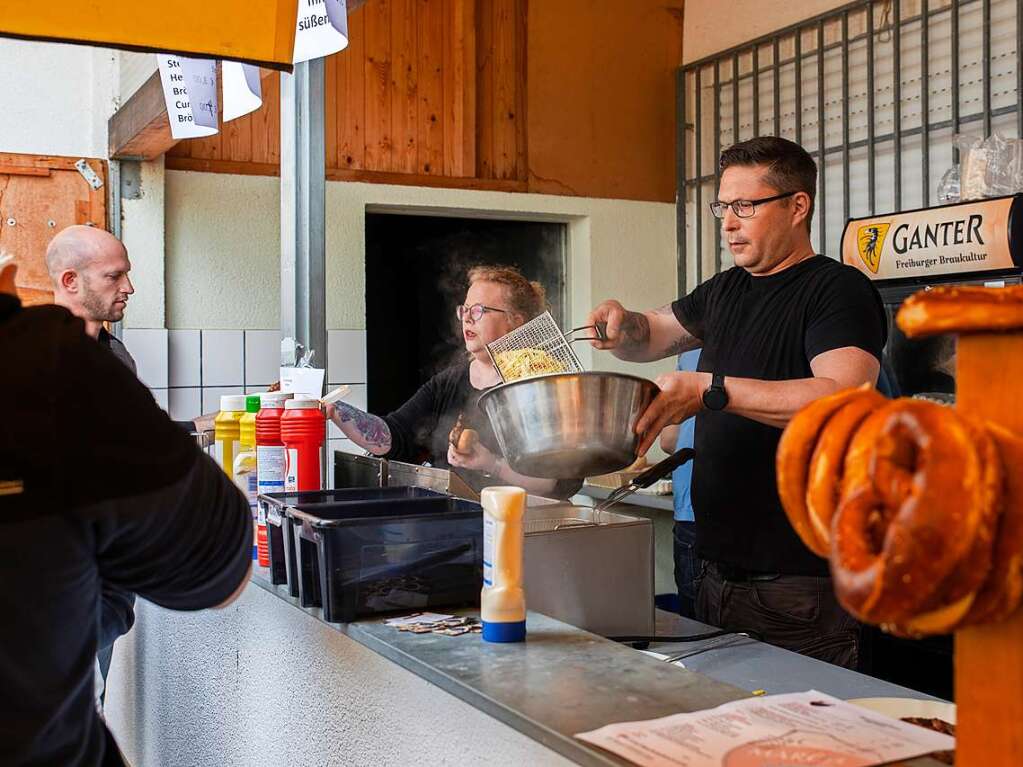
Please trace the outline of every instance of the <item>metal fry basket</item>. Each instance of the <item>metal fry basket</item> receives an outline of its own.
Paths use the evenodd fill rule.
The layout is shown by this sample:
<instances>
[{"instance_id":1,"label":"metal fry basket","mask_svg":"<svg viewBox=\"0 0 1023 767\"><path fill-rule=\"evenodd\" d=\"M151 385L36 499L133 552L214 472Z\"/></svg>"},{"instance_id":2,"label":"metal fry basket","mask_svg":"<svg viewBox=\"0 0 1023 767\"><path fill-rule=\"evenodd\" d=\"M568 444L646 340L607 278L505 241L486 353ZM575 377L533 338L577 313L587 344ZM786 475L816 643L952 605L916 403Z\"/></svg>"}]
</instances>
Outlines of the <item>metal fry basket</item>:
<instances>
[{"instance_id":1,"label":"metal fry basket","mask_svg":"<svg viewBox=\"0 0 1023 767\"><path fill-rule=\"evenodd\" d=\"M582 367L571 346L574 340L591 340L582 338L569 340L561 330L548 310L486 346L487 350L503 381L508 382L532 376L560 373L577 373L582 371ZM568 335L576 332L588 328L575 328ZM596 336L602 335L598 328Z\"/></svg>"}]
</instances>

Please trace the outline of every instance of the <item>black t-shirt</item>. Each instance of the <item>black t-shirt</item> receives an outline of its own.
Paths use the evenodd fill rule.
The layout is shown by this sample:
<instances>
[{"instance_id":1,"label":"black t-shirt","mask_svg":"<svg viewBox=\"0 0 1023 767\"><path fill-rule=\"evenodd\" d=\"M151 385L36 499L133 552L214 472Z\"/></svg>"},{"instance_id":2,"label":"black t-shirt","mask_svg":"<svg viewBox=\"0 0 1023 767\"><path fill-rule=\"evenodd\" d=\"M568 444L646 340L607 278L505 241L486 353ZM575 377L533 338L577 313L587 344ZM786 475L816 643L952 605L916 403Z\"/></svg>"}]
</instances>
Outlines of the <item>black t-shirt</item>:
<instances>
[{"instance_id":1,"label":"black t-shirt","mask_svg":"<svg viewBox=\"0 0 1023 767\"><path fill-rule=\"evenodd\" d=\"M134 593L170 609L201 610L223 602L240 583L251 563L251 516L244 497L226 476L159 408L148 391L120 361L84 333L83 323L58 306L21 309L15 298L0 294L0 358L11 362L0 380L0 401L6 403L0 425L0 686L0 765L70 765L121 764L94 706L94 672L104 583Z\"/></svg>"},{"instance_id":2,"label":"black t-shirt","mask_svg":"<svg viewBox=\"0 0 1023 767\"><path fill-rule=\"evenodd\" d=\"M481 444L497 456L503 455L488 417L477 403L484 392L473 387L469 374L469 361L450 367L435 375L419 388L415 394L399 408L384 417L391 434L391 449L384 457L392 460L416 463L428 461L435 467L452 470L447 458L450 432L461 414L464 426L478 431ZM480 473L458 468L456 472L475 490L494 484L494 480ZM579 490L581 480L559 480L551 496L559 498L567 498Z\"/></svg>"},{"instance_id":3,"label":"black t-shirt","mask_svg":"<svg viewBox=\"0 0 1023 767\"><path fill-rule=\"evenodd\" d=\"M857 270L824 256L814 256L774 275L754 277L738 266L715 276L672 305L676 317L687 330L703 342L698 370L736 377L776 381L812 378L811 359L827 351L854 345L880 359L887 334L887 320L879 294L869 280ZM781 430L731 413L702 410L697 415L694 444L695 456L691 490L697 525L697 551L701 558L753 571L826 575L827 563L810 552L793 531L781 506L776 486L775 455Z\"/></svg>"}]
</instances>

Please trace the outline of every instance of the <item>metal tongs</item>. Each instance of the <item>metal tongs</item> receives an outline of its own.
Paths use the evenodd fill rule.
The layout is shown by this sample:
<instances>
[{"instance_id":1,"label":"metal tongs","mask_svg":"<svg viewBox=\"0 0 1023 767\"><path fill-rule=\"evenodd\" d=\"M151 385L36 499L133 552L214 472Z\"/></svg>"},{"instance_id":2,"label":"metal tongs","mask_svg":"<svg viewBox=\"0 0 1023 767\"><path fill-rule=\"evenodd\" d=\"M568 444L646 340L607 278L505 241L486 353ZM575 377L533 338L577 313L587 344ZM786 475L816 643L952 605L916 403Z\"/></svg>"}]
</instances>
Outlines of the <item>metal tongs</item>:
<instances>
[{"instance_id":1,"label":"metal tongs","mask_svg":"<svg viewBox=\"0 0 1023 767\"><path fill-rule=\"evenodd\" d=\"M677 468L692 459L695 455L695 451L691 448L683 448L635 477L628 483L618 488L609 494L607 498L593 508L594 519L598 524L602 524L601 519L603 514L611 507L637 491L648 487L670 474Z\"/></svg>"},{"instance_id":2,"label":"metal tongs","mask_svg":"<svg viewBox=\"0 0 1023 767\"><path fill-rule=\"evenodd\" d=\"M607 323L603 322L598 322L593 325L576 327L572 329L565 334L567 343L574 343L578 341L600 341L602 342L607 340L606 327ZM579 338L568 338L575 333L584 330L593 330L594 336Z\"/></svg>"}]
</instances>

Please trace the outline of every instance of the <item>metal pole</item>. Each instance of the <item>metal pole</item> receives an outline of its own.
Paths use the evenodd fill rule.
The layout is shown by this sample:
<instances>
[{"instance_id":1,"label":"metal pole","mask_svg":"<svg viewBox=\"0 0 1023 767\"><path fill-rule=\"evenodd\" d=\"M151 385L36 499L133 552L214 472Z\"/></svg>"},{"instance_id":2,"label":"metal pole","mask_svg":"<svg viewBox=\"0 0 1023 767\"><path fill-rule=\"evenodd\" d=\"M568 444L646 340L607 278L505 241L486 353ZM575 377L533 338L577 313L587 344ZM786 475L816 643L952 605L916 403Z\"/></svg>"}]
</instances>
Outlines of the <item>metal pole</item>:
<instances>
[{"instance_id":1,"label":"metal pole","mask_svg":"<svg viewBox=\"0 0 1023 767\"><path fill-rule=\"evenodd\" d=\"M795 114L795 143L802 145L802 57L801 44L802 30L798 27L795 32L794 45L794 92Z\"/></svg>"},{"instance_id":2,"label":"metal pole","mask_svg":"<svg viewBox=\"0 0 1023 767\"><path fill-rule=\"evenodd\" d=\"M714 191L715 197L720 184L720 157L721 153L720 134L721 130L720 123L720 62L715 60L714 69L714 170ZM721 241L720 230L718 230L714 245L714 255L715 275L721 271Z\"/></svg>"},{"instance_id":3,"label":"metal pole","mask_svg":"<svg viewBox=\"0 0 1023 767\"><path fill-rule=\"evenodd\" d=\"M702 138L701 134L702 124L702 91L701 76L702 68L697 68L694 73L695 113L694 127L695 155L695 169L697 180L695 191L695 223L696 227L695 236L696 240L695 287L701 284L703 280L703 250L702 227L703 214L702 205Z\"/></svg>"},{"instance_id":4,"label":"metal pole","mask_svg":"<svg viewBox=\"0 0 1023 767\"><path fill-rule=\"evenodd\" d=\"M1017 0L1016 5L1016 71L1017 79L1016 83L1017 93L1016 105L1017 127L1017 137L1023 138L1023 92L1023 0Z\"/></svg>"},{"instance_id":5,"label":"metal pole","mask_svg":"<svg viewBox=\"0 0 1023 767\"><path fill-rule=\"evenodd\" d=\"M687 149L686 104L686 71L680 68L676 74L676 214L677 269L678 298L687 294L687 266L686 257L687 253L686 212L686 155Z\"/></svg>"},{"instance_id":6,"label":"metal pole","mask_svg":"<svg viewBox=\"0 0 1023 767\"><path fill-rule=\"evenodd\" d=\"M892 10L893 80L893 132L894 184L894 207L896 211L902 210L902 174L901 159L902 143L901 110L901 13L900 0L892 0Z\"/></svg>"},{"instance_id":7,"label":"metal pole","mask_svg":"<svg viewBox=\"0 0 1023 767\"><path fill-rule=\"evenodd\" d=\"M842 72L841 83L842 105L842 138L843 192L843 220L847 221L850 217L850 159L849 144L850 140L849 89L849 71L848 12L842 14L841 30L842 36Z\"/></svg>"},{"instance_id":8,"label":"metal pole","mask_svg":"<svg viewBox=\"0 0 1023 767\"><path fill-rule=\"evenodd\" d=\"M871 216L876 214L875 148L874 107L875 82L874 77L874 30L873 3L869 3L867 7L867 139L868 149L867 153L868 169L868 207Z\"/></svg>"},{"instance_id":9,"label":"metal pole","mask_svg":"<svg viewBox=\"0 0 1023 767\"><path fill-rule=\"evenodd\" d=\"M960 130L959 75L959 0L952 0L950 9L951 33L951 75L952 79L950 97L951 97L952 125L953 134L958 134ZM953 143L953 163L959 163L958 151Z\"/></svg>"},{"instance_id":10,"label":"metal pole","mask_svg":"<svg viewBox=\"0 0 1023 767\"><path fill-rule=\"evenodd\" d=\"M928 207L930 203L929 148L929 135L930 129L929 112L929 15L928 0L922 0L921 17L921 57L922 61L921 74L921 166L923 188L922 201L924 207Z\"/></svg>"},{"instance_id":11,"label":"metal pole","mask_svg":"<svg viewBox=\"0 0 1023 767\"><path fill-rule=\"evenodd\" d=\"M739 133L740 129L739 108L739 56L737 52L732 58L732 96L733 118L733 129L732 144L739 143L740 139Z\"/></svg>"},{"instance_id":12,"label":"metal pole","mask_svg":"<svg viewBox=\"0 0 1023 767\"><path fill-rule=\"evenodd\" d=\"M759 85L760 74L759 61L759 46L755 45L752 49L751 59L752 67L753 105L753 136L757 138L760 134L760 128L759 124L760 120Z\"/></svg>"},{"instance_id":13,"label":"metal pole","mask_svg":"<svg viewBox=\"0 0 1023 767\"><path fill-rule=\"evenodd\" d=\"M780 87L779 38L775 37L773 45L773 118L773 132L775 136L781 136L781 129L780 125L781 113Z\"/></svg>"},{"instance_id":14,"label":"metal pole","mask_svg":"<svg viewBox=\"0 0 1023 767\"><path fill-rule=\"evenodd\" d=\"M313 365L327 370L327 340L325 310L325 131L324 108L324 59L317 59L295 65L294 75L281 74L280 119L281 153L280 172L281 226L281 336L293 338L307 350L315 350ZM328 462L321 461L325 470Z\"/></svg>"},{"instance_id":15,"label":"metal pole","mask_svg":"<svg viewBox=\"0 0 1023 767\"><path fill-rule=\"evenodd\" d=\"M817 31L817 60L818 142L819 204L817 208L819 216L819 253L827 253L826 230L826 154L824 82L824 22L820 20Z\"/></svg>"},{"instance_id":16,"label":"metal pole","mask_svg":"<svg viewBox=\"0 0 1023 767\"><path fill-rule=\"evenodd\" d=\"M983 121L985 138L991 134L991 0L982 0L982 61L983 105L982 112L984 116Z\"/></svg>"}]
</instances>

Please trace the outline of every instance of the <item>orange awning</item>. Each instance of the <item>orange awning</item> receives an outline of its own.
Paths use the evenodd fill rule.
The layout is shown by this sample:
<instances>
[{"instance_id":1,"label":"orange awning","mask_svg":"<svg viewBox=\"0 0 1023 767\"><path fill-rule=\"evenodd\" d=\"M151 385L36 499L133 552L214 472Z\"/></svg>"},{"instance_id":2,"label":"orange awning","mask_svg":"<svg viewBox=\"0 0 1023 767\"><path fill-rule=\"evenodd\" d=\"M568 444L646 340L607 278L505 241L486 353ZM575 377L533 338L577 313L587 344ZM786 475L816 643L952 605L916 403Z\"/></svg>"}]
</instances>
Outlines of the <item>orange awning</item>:
<instances>
[{"instance_id":1,"label":"orange awning","mask_svg":"<svg viewBox=\"0 0 1023 767\"><path fill-rule=\"evenodd\" d=\"M276 69L291 70L296 23L297 0L174 0L173 4L149 0L3 0L0 15L0 36L94 45L140 51L162 52L242 61Z\"/></svg>"}]
</instances>

